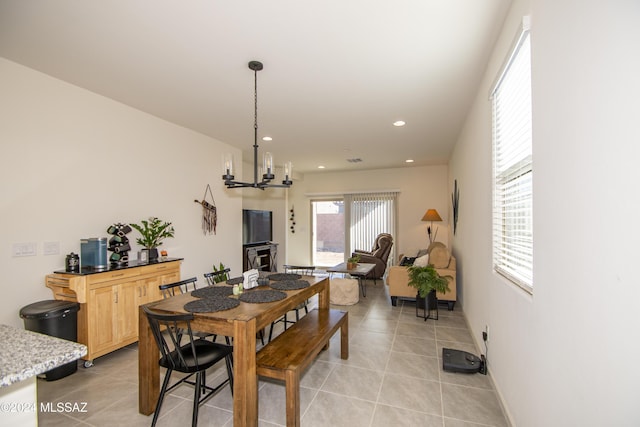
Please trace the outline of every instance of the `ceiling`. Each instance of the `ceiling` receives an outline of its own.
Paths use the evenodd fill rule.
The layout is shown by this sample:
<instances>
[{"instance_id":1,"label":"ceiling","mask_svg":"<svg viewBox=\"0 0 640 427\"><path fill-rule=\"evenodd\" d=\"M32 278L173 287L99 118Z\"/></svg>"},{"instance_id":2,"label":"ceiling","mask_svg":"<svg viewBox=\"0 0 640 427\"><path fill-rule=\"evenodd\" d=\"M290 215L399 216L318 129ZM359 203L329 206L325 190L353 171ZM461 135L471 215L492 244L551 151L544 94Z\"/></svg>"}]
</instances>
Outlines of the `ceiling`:
<instances>
[{"instance_id":1,"label":"ceiling","mask_svg":"<svg viewBox=\"0 0 640 427\"><path fill-rule=\"evenodd\" d=\"M321 164L328 170L372 169L407 166L405 159L414 159L413 165L446 164L480 81L493 44L512 0L327 0L321 1L279 0L196 0L178 2L171 0L0 0L0 56L243 149L245 159L252 159L254 104L254 75L247 65L250 60L262 61L265 69L258 73L258 115L259 137L272 136L273 142L260 142L260 151L272 151L277 166L291 159L297 172L316 172ZM403 128L391 125L397 119L407 122ZM362 159L357 164L347 159Z\"/></svg>"}]
</instances>

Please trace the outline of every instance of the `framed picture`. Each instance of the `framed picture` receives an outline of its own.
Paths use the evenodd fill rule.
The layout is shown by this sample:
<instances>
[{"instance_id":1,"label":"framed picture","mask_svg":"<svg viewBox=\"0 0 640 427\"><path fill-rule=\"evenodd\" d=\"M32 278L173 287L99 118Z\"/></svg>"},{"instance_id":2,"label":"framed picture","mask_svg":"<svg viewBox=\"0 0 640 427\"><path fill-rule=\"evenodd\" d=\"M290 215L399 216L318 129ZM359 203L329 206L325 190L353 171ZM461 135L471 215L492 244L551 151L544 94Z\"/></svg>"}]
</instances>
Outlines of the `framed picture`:
<instances>
[{"instance_id":1,"label":"framed picture","mask_svg":"<svg viewBox=\"0 0 640 427\"><path fill-rule=\"evenodd\" d=\"M141 250L139 253L139 257L138 257L140 262L148 262L148 251L146 250Z\"/></svg>"}]
</instances>

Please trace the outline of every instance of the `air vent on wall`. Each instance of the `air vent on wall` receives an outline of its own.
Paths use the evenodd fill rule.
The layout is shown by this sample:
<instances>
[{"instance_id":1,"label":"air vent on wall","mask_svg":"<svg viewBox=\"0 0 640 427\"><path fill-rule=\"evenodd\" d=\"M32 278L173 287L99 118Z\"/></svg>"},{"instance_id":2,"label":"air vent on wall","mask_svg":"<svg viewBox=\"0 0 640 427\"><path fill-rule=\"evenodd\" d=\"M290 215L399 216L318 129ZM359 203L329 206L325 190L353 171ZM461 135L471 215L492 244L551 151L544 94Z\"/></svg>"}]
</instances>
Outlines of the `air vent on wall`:
<instances>
[{"instance_id":1,"label":"air vent on wall","mask_svg":"<svg viewBox=\"0 0 640 427\"><path fill-rule=\"evenodd\" d=\"M357 163L362 162L362 159L360 158L351 158L346 160L348 161L346 162L353 163Z\"/></svg>"}]
</instances>

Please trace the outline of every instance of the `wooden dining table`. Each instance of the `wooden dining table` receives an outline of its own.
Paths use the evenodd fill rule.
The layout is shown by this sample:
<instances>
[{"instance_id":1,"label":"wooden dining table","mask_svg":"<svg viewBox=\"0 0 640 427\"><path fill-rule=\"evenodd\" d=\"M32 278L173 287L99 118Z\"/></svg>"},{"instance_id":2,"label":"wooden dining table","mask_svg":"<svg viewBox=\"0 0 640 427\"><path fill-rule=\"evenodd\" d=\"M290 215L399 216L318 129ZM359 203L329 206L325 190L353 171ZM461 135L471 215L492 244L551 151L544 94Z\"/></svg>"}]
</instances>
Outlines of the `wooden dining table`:
<instances>
[{"instance_id":1,"label":"wooden dining table","mask_svg":"<svg viewBox=\"0 0 640 427\"><path fill-rule=\"evenodd\" d=\"M288 297L279 301L264 303L248 303L242 302L235 308L227 310L207 313L195 313L191 328L195 330L233 337L234 380L233 397L234 426L258 426L258 377L256 373L256 332L262 330L294 308L317 294L319 309L329 309L330 289L328 277L303 276L302 280L308 281L310 286L304 289L284 291ZM159 352L141 305L139 313L139 345L138 349L139 367L138 379L139 383L139 413L148 415L154 412L159 390L160 379L159 366ZM164 311L168 313L185 313L184 304L197 299L188 292L170 298L147 304L156 311ZM254 289L272 289L265 285Z\"/></svg>"}]
</instances>

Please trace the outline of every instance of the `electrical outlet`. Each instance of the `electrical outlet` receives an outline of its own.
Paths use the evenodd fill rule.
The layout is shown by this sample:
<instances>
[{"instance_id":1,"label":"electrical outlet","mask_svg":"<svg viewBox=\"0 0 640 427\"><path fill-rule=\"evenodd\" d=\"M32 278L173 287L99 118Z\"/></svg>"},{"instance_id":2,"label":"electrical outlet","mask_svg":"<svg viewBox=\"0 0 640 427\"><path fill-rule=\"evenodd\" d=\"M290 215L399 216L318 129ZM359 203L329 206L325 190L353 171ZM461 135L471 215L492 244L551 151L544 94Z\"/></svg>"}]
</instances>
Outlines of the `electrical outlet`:
<instances>
[{"instance_id":1,"label":"electrical outlet","mask_svg":"<svg viewBox=\"0 0 640 427\"><path fill-rule=\"evenodd\" d=\"M489 326L487 325L485 325L485 330L483 332L483 340L486 342L488 342L489 330Z\"/></svg>"},{"instance_id":2,"label":"electrical outlet","mask_svg":"<svg viewBox=\"0 0 640 427\"><path fill-rule=\"evenodd\" d=\"M44 242L43 245L43 255L58 255L60 252L60 246L59 242Z\"/></svg>"}]
</instances>

